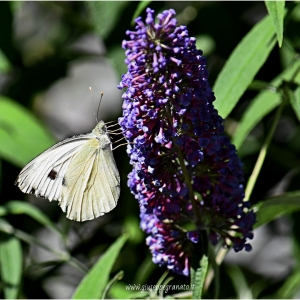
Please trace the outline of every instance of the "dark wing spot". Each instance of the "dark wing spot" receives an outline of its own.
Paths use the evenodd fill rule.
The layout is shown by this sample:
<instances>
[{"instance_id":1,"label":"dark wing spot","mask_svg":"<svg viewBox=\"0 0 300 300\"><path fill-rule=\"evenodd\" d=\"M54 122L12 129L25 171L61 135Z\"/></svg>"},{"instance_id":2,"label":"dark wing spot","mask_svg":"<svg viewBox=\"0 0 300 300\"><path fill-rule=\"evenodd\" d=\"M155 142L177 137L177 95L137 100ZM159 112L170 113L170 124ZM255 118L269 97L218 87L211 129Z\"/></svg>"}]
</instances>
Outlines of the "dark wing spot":
<instances>
[{"instance_id":1,"label":"dark wing spot","mask_svg":"<svg viewBox=\"0 0 300 300\"><path fill-rule=\"evenodd\" d=\"M51 180L55 180L57 176L57 172L55 170L51 170L51 171L48 175L48 176Z\"/></svg>"},{"instance_id":2,"label":"dark wing spot","mask_svg":"<svg viewBox=\"0 0 300 300\"><path fill-rule=\"evenodd\" d=\"M67 186L67 183L65 178L63 178L62 183L63 186Z\"/></svg>"},{"instance_id":3,"label":"dark wing spot","mask_svg":"<svg viewBox=\"0 0 300 300\"><path fill-rule=\"evenodd\" d=\"M35 189L33 186L30 192L32 194L34 194L36 190Z\"/></svg>"}]
</instances>

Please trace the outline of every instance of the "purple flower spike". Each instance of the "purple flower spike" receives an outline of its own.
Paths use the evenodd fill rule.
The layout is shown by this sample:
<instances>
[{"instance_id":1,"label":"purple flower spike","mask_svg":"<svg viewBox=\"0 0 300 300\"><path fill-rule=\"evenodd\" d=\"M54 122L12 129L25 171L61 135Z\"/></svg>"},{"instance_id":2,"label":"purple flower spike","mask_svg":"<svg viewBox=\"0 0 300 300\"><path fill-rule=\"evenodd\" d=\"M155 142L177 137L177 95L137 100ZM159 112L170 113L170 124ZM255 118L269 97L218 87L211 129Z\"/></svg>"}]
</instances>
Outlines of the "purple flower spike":
<instances>
[{"instance_id":1,"label":"purple flower spike","mask_svg":"<svg viewBox=\"0 0 300 300\"><path fill-rule=\"evenodd\" d=\"M126 88L123 97L123 116L118 120L129 143L127 151L133 168L128 177L128 186L139 203L141 210L141 228L148 234L147 243L153 256L154 263L165 266L177 273L188 276L191 264L191 257L195 244L201 243L201 230L208 232L208 238L213 245L222 242L224 246L232 246L235 251L251 251L251 246L248 242L253 236L252 230L256 215L249 209L249 203L244 201L243 176L242 164L237 155L236 150L224 133L223 120L213 105L215 98L208 83L208 75L205 59L202 55L202 51L196 49L196 39L189 36L187 28L183 26L176 26L175 11L171 9L163 12L155 19L154 11L148 8L145 23L140 16L136 21L136 31L126 31L129 39L121 44L126 51L128 72L123 75L119 88ZM190 231L183 228L192 224L194 229Z\"/></svg>"}]
</instances>

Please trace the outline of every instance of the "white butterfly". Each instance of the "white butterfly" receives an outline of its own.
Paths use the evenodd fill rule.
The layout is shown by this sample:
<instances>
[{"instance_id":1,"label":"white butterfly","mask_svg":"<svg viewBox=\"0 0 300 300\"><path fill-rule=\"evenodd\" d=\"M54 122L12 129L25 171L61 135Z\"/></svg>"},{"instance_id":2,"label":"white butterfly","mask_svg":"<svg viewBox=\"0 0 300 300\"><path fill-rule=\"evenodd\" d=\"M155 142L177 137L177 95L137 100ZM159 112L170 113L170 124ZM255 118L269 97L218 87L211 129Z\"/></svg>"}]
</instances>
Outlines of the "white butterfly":
<instances>
[{"instance_id":1,"label":"white butterfly","mask_svg":"<svg viewBox=\"0 0 300 300\"><path fill-rule=\"evenodd\" d=\"M74 136L56 144L42 153L30 162L23 168L15 182L23 193L34 193L36 196L45 198L50 201L57 200L63 211L67 213L67 218L78 221L90 220L102 215L110 211L116 206L120 193L120 176L112 152L112 143L108 134L106 126L104 122L100 121L96 126L91 133Z\"/></svg>"}]
</instances>

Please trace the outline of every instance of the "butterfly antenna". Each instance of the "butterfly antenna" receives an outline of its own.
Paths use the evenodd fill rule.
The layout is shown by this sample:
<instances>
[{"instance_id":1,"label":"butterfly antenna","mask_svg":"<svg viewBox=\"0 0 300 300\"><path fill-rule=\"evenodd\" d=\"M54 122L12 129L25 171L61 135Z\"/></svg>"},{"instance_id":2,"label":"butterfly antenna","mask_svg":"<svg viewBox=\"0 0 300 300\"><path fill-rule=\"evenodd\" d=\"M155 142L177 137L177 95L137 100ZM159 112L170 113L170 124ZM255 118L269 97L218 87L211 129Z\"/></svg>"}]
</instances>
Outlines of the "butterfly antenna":
<instances>
[{"instance_id":1,"label":"butterfly antenna","mask_svg":"<svg viewBox=\"0 0 300 300\"><path fill-rule=\"evenodd\" d=\"M104 93L102 91L101 94L100 99L97 111L97 115L96 120L97 118L97 124L99 121L98 120L98 116L99 114L101 101L103 97Z\"/></svg>"},{"instance_id":2,"label":"butterfly antenna","mask_svg":"<svg viewBox=\"0 0 300 300\"><path fill-rule=\"evenodd\" d=\"M93 88L89 87L90 92L91 92L92 101L94 104L93 94L92 89ZM98 124L98 120L95 110L94 111L94 115L96 119L97 124Z\"/></svg>"}]
</instances>

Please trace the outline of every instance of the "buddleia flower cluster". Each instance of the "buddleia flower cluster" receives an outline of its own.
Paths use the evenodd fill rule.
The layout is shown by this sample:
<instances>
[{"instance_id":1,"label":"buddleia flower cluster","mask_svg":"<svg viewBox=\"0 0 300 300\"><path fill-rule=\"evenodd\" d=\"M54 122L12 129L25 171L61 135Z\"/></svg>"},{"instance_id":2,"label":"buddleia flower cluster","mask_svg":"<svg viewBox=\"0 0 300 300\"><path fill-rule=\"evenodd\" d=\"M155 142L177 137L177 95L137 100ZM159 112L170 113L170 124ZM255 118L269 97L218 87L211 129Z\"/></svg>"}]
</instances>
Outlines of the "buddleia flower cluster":
<instances>
[{"instance_id":1,"label":"buddleia flower cluster","mask_svg":"<svg viewBox=\"0 0 300 300\"><path fill-rule=\"evenodd\" d=\"M129 39L124 41L122 45L126 52L127 73L123 75L119 88L126 89L123 95L123 116L119 119L119 123L129 144L127 150L132 168L128 178L128 185L132 193L138 201L140 207L141 227L148 235L146 241L152 254L154 263L165 266L177 273L188 276L195 244L206 242L201 237L204 231L210 242L214 245L220 242L225 246L232 245L235 251L252 250L248 240L253 238L252 230L256 215L250 210L250 203L244 201L243 176L242 164L237 155L235 147L224 133L223 119L219 115L213 104L215 97L209 85L205 59L202 55L202 51L196 49L196 39L189 36L186 26L177 26L174 9L167 10L154 17L154 11L148 8L145 22L140 16L136 20L135 31L126 31Z\"/></svg>"}]
</instances>

